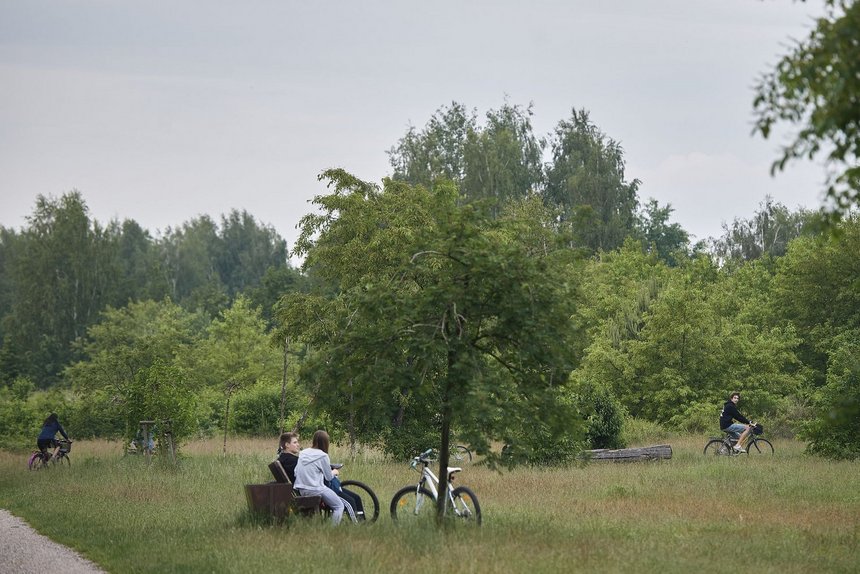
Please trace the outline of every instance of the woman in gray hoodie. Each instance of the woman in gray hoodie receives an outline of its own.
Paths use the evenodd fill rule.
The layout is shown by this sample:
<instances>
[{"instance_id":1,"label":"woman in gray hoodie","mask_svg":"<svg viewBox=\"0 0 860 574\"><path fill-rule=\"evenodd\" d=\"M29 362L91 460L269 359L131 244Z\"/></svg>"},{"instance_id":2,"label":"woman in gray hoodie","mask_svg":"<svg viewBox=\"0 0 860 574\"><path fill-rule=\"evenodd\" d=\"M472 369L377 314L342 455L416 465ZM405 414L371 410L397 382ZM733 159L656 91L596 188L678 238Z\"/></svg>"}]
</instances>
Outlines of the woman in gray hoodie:
<instances>
[{"instance_id":1,"label":"woman in gray hoodie","mask_svg":"<svg viewBox=\"0 0 860 574\"><path fill-rule=\"evenodd\" d=\"M334 478L336 471L331 470L331 463L328 453L330 441L329 436L325 431L319 430L314 433L311 448L305 449L301 451L295 470L296 480L293 487L303 496L312 495L319 495L332 512L332 522L335 526L340 523L344 510L344 502L333 490L325 486L325 481L330 481Z\"/></svg>"}]
</instances>

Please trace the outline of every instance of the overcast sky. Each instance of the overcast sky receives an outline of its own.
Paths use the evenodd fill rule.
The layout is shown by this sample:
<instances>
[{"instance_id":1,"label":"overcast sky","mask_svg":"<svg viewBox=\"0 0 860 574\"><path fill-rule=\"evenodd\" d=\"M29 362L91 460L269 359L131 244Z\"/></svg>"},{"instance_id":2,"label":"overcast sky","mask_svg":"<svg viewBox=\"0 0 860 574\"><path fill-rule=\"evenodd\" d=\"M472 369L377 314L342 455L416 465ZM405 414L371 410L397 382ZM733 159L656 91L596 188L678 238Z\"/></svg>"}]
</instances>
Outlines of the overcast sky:
<instances>
[{"instance_id":1,"label":"overcast sky","mask_svg":"<svg viewBox=\"0 0 860 574\"><path fill-rule=\"evenodd\" d=\"M768 172L780 142L752 136L752 99L755 80L811 28L813 17L823 12L821 0L636 0L424 1L187 1L155 2L0 0L0 226L22 228L39 194L55 197L79 189L96 220L133 219L154 233L206 213L217 220L232 209L245 209L262 222L273 225L292 246L299 218L313 208L308 201L326 190L315 178L325 168L342 167L364 180L379 181L391 172L386 153L412 124L422 128L435 110L456 100L483 114L504 104L533 105L535 133L544 136L575 107L590 110L592 122L624 148L627 180L641 179L640 201L653 197L676 208L673 218L699 239L720 235L722 222L751 215L767 193L789 207L818 207L824 174L820 165L803 162L772 179Z\"/></svg>"}]
</instances>

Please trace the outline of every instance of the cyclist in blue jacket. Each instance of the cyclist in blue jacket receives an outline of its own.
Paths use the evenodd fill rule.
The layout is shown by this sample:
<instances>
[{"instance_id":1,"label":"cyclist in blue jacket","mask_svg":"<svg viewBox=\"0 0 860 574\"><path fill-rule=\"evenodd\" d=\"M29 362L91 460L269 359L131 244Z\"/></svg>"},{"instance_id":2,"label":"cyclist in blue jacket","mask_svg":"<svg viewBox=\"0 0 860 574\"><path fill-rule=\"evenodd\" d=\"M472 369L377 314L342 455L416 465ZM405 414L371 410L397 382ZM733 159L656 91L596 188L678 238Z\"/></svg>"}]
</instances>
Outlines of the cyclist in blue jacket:
<instances>
[{"instance_id":1,"label":"cyclist in blue jacket","mask_svg":"<svg viewBox=\"0 0 860 574\"><path fill-rule=\"evenodd\" d=\"M42 453L46 462L53 456L46 450L50 447L54 447L53 457L59 453L60 445L55 439L56 434L59 432L66 440L70 440L66 432L58 420L58 415L52 412L45 420L37 440L37 446Z\"/></svg>"}]
</instances>

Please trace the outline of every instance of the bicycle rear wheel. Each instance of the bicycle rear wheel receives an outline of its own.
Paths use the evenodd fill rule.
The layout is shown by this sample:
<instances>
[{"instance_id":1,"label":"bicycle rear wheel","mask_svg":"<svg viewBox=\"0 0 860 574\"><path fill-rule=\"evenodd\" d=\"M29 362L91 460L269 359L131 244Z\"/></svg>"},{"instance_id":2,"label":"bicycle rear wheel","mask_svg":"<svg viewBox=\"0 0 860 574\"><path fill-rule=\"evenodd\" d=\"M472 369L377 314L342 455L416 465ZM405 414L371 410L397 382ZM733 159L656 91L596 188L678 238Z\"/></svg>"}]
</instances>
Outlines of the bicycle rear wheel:
<instances>
[{"instance_id":1,"label":"bicycle rear wheel","mask_svg":"<svg viewBox=\"0 0 860 574\"><path fill-rule=\"evenodd\" d=\"M39 470L43 468L43 457L41 452L34 452L28 460L28 469L31 471L35 471Z\"/></svg>"},{"instance_id":2,"label":"bicycle rear wheel","mask_svg":"<svg viewBox=\"0 0 860 574\"><path fill-rule=\"evenodd\" d=\"M727 456L731 455L731 449L723 440L717 439L711 439L706 445L703 452L705 455L718 456L722 455Z\"/></svg>"},{"instance_id":3,"label":"bicycle rear wheel","mask_svg":"<svg viewBox=\"0 0 860 574\"><path fill-rule=\"evenodd\" d=\"M377 496L369 486L361 482L352 480L348 480L341 482L341 487L348 490L360 497L364 508L364 523L370 523L375 522L378 518L380 510L380 506Z\"/></svg>"},{"instance_id":4,"label":"bicycle rear wheel","mask_svg":"<svg viewBox=\"0 0 860 574\"><path fill-rule=\"evenodd\" d=\"M476 496L469 488L460 486L454 489L452 493L454 504L454 515L468 522L473 522L479 526L481 523L481 512L480 505Z\"/></svg>"},{"instance_id":5,"label":"bicycle rear wheel","mask_svg":"<svg viewBox=\"0 0 860 574\"><path fill-rule=\"evenodd\" d=\"M457 445L452 447L451 452L451 459L458 462L472 462L472 454L470 450L466 446L462 445Z\"/></svg>"},{"instance_id":6,"label":"bicycle rear wheel","mask_svg":"<svg viewBox=\"0 0 860 574\"><path fill-rule=\"evenodd\" d=\"M400 521L407 521L431 517L435 514L435 500L430 492L424 488L416 488L416 486L408 486L399 490L392 499L390 506L390 513L393 520Z\"/></svg>"},{"instance_id":7,"label":"bicycle rear wheel","mask_svg":"<svg viewBox=\"0 0 860 574\"><path fill-rule=\"evenodd\" d=\"M760 454L765 455L773 455L774 451L773 445L766 439L756 439L750 442L746 449L748 454L752 455L756 455Z\"/></svg>"}]
</instances>

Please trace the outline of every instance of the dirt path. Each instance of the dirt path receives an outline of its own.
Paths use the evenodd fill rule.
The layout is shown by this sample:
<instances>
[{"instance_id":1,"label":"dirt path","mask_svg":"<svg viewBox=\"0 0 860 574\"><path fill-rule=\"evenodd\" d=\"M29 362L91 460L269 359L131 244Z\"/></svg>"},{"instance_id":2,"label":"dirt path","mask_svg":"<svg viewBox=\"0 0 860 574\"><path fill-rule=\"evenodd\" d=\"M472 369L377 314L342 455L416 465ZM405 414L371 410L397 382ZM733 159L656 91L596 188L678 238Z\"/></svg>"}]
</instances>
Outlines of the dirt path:
<instances>
[{"instance_id":1,"label":"dirt path","mask_svg":"<svg viewBox=\"0 0 860 574\"><path fill-rule=\"evenodd\" d=\"M67 574L106 574L97 565L85 559L69 548L55 542L33 530L25 521L0 508L0 573L33 574L40 574L44 572L55 572Z\"/></svg>"}]
</instances>

